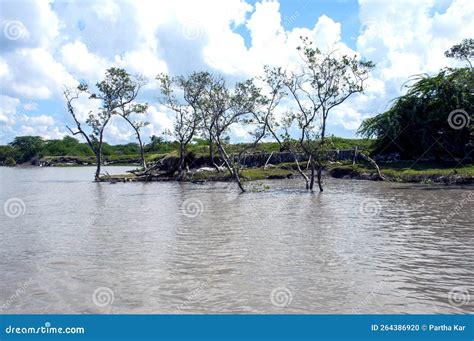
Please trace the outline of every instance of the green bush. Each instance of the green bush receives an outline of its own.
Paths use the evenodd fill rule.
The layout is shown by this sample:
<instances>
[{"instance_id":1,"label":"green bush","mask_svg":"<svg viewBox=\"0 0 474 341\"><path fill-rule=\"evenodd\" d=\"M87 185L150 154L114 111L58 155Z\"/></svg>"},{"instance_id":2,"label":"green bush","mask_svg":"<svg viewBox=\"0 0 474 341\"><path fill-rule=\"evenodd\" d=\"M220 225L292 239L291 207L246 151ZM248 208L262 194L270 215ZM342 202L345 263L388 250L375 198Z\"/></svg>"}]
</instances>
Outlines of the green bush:
<instances>
[{"instance_id":1,"label":"green bush","mask_svg":"<svg viewBox=\"0 0 474 341\"><path fill-rule=\"evenodd\" d=\"M5 159L5 165L11 167L16 166L16 162L14 158L10 156Z\"/></svg>"}]
</instances>

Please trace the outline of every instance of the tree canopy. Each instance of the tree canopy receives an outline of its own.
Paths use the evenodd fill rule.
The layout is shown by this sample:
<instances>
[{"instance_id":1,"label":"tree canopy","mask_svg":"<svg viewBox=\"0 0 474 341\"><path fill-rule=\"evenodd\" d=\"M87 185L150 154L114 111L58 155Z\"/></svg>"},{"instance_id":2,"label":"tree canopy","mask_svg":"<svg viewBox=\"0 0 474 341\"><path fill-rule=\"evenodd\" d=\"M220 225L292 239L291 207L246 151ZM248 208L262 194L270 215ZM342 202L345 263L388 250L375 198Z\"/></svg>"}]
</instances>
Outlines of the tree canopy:
<instances>
[{"instance_id":1,"label":"tree canopy","mask_svg":"<svg viewBox=\"0 0 474 341\"><path fill-rule=\"evenodd\" d=\"M473 121L474 103L474 74L470 68L452 69L446 68L434 76L420 75L413 78L406 94L396 99L389 110L363 122L358 132L364 137L377 137L377 147L374 152L383 154L398 152L403 159L431 158L442 159L467 158L472 151L473 127L468 123Z\"/></svg>"}]
</instances>

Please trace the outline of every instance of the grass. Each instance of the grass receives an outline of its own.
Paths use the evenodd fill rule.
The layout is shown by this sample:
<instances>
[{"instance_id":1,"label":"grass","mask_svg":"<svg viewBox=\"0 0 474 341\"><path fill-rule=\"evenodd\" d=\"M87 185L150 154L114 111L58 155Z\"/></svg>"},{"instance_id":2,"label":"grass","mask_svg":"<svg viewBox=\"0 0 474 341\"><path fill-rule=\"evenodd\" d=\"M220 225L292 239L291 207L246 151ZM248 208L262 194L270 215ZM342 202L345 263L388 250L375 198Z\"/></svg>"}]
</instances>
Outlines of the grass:
<instances>
[{"instance_id":1,"label":"grass","mask_svg":"<svg viewBox=\"0 0 474 341\"><path fill-rule=\"evenodd\" d=\"M461 177L474 177L474 164L455 167L456 164L427 162L421 162L415 163L407 161L400 161L402 162L379 164L382 174L398 181L409 181L418 177L454 176L457 175ZM345 163L347 164L336 164L328 165L329 170L343 169L352 171L356 174L367 173L372 174L376 172L376 170L367 164L358 164L354 165Z\"/></svg>"}]
</instances>

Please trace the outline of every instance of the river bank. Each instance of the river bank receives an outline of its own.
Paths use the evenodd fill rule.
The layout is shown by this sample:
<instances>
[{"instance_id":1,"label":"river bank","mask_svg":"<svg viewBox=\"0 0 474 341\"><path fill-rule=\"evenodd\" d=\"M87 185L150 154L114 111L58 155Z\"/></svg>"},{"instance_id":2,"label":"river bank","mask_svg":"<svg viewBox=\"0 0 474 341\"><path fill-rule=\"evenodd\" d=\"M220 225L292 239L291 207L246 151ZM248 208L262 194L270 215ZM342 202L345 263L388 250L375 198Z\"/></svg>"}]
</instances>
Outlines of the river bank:
<instances>
[{"instance_id":1,"label":"river bank","mask_svg":"<svg viewBox=\"0 0 474 341\"><path fill-rule=\"evenodd\" d=\"M378 163L385 181L415 183L474 184L474 164L461 165L456 162L414 161L410 160L402 161L389 161L385 160ZM173 152L166 154L148 154L146 157L148 165L154 167L153 171L146 174L139 170L140 160L137 155L123 155L106 158L103 166L124 166L137 167L135 173L119 174L111 174L107 173L100 178L102 182L137 182L160 181L175 181L178 158ZM239 159L241 166L240 175L244 181L271 179L297 178L301 176L292 154L278 152L270 153L262 152L247 155ZM325 165L324 176L336 178L381 181L374 167L358 157L354 165L350 150L341 150L331 156L334 161L327 161ZM210 161L207 155L190 153L186 160L189 170L184 180L188 182L222 182L233 181L229 172L222 167L220 171L208 166ZM94 166L94 157L58 156L47 156L36 161L34 165L30 163L18 165L16 167L75 167ZM305 173L309 173L307 162L300 154L298 158L300 166ZM220 160L216 156L215 163L220 164Z\"/></svg>"},{"instance_id":2,"label":"river bank","mask_svg":"<svg viewBox=\"0 0 474 341\"><path fill-rule=\"evenodd\" d=\"M404 183L421 183L425 184L436 183L457 185L474 184L474 165L455 167L449 164L421 163L410 168L406 163L381 164L380 168L385 181ZM302 176L298 173L296 163L283 163L278 165L271 165L264 167L245 168L240 171L240 175L244 181L283 179L297 178ZM375 169L371 169L368 165L354 165L349 163L333 162L326 165L323 175L341 179L349 179L381 181ZM230 174L227 170L219 171L209 167L195 168L188 172L184 181L201 183L206 182L223 182L232 181ZM137 175L133 173L123 174L105 175L100 178L102 182L136 182L159 181L172 181L177 180L165 172L157 172L144 175Z\"/></svg>"}]
</instances>

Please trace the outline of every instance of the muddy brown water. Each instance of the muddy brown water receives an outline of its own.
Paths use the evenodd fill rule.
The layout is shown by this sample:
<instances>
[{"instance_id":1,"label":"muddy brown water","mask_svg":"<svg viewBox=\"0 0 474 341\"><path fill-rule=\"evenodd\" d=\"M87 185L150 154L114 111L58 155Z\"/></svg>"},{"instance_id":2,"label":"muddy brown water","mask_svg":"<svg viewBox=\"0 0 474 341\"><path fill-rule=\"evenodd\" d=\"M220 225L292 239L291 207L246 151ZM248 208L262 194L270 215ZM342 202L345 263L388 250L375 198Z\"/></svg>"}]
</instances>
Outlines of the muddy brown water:
<instances>
[{"instance_id":1,"label":"muddy brown water","mask_svg":"<svg viewBox=\"0 0 474 341\"><path fill-rule=\"evenodd\" d=\"M93 168L0 168L0 202L3 208L0 224L0 311L5 313L474 313L474 187L401 184L353 180L325 179L325 193L307 193L299 179L247 183L248 192L241 195L234 184L214 183L200 185L188 183L92 183ZM124 172L122 167L107 168L110 173Z\"/></svg>"}]
</instances>

